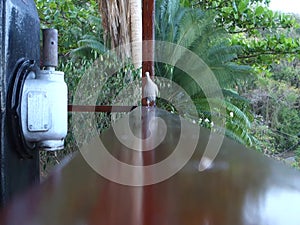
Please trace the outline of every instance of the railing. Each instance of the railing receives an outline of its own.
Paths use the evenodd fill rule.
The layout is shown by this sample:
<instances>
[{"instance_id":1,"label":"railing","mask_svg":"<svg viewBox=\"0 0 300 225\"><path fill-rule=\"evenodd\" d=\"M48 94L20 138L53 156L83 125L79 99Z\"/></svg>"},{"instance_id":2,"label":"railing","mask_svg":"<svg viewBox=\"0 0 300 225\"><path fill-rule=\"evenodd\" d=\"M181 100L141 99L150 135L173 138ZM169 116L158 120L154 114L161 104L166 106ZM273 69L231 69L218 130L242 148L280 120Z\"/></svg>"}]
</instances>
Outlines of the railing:
<instances>
[{"instance_id":1,"label":"railing","mask_svg":"<svg viewBox=\"0 0 300 225\"><path fill-rule=\"evenodd\" d=\"M136 108L138 106L110 106L96 105L92 106L86 105L68 105L68 112L106 112L110 113L111 112L129 112Z\"/></svg>"},{"instance_id":2,"label":"railing","mask_svg":"<svg viewBox=\"0 0 300 225\"><path fill-rule=\"evenodd\" d=\"M118 224L155 225L168 224L177 225L244 225L248 224L263 225L269 224L276 225L294 225L299 224L300 204L300 172L287 167L283 164L263 156L255 151L247 149L225 138L217 157L213 160L208 162L208 169L199 172L199 162L206 148L210 134L208 130L200 128L200 136L195 136L196 125L182 120L177 116L159 109L150 109L138 107L129 114L129 124L132 132L140 142L134 144L134 139L126 140L134 146L138 143L143 151L133 150L126 146L125 139L131 135L118 136L114 130L110 129L102 134L100 139L91 140L87 146L81 148L81 152L62 167L55 169L48 179L41 184L34 187L28 192L14 199L4 211L0 220L0 224L26 224L30 225L37 224L93 224L114 225ZM167 161L171 156L182 138L191 143L199 138L191 158L185 165L184 160L189 147L177 149L180 153L172 160ZM109 152L113 159L117 159L124 163L114 164L103 158L97 158L98 150L102 147L96 143L101 143ZM117 129L127 129L128 122L125 117L118 125ZM136 166L130 171L126 165ZM184 125L189 128L182 133ZM161 144L155 143L163 137ZM159 117L163 120L152 120ZM89 157L88 151L94 157Z\"/></svg>"}]
</instances>

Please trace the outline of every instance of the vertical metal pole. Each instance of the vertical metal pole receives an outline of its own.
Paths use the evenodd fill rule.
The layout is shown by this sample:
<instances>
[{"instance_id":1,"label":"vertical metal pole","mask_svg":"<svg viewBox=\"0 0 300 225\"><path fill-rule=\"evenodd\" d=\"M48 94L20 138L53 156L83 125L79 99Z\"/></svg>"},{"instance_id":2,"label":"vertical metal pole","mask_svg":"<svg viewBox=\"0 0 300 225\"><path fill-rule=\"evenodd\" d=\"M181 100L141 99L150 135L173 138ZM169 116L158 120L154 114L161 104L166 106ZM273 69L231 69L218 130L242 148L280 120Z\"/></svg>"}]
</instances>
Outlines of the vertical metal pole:
<instances>
[{"instance_id":1,"label":"vertical metal pole","mask_svg":"<svg viewBox=\"0 0 300 225\"><path fill-rule=\"evenodd\" d=\"M145 77L145 72L147 71L149 72L152 79L155 74L154 73L154 46L153 42L155 38L155 33L154 29L155 29L154 23L155 15L155 0L142 0L142 32L143 48L142 55L143 53L142 72L142 76ZM143 101L142 99L142 104L143 106L147 105L147 104L144 99ZM144 80L146 79L143 79L143 88L144 86Z\"/></svg>"},{"instance_id":2,"label":"vertical metal pole","mask_svg":"<svg viewBox=\"0 0 300 225\"><path fill-rule=\"evenodd\" d=\"M143 78L145 77L145 72L149 72L152 80L154 76L154 49L155 31L154 21L155 15L155 0L142 0L143 3L142 8L142 22L143 26L142 30L143 48L142 54L143 54L142 70L142 74ZM143 207L143 220L144 224L152 224L156 223L153 221L151 216L148 212L153 209L154 201L153 197L152 187L144 187L142 191ZM155 116L155 111L151 112L147 110L143 109L142 114L142 138L147 138L151 117ZM143 152L143 165L155 164L155 150L152 150L148 152ZM145 98L141 100L144 107L148 104ZM142 86L142 91L145 84L146 79L143 79ZM148 146L142 146L143 149Z\"/></svg>"},{"instance_id":3,"label":"vertical metal pole","mask_svg":"<svg viewBox=\"0 0 300 225\"><path fill-rule=\"evenodd\" d=\"M54 70L58 65L58 31L55 29L43 29L43 56L42 60L43 66L47 69L53 68Z\"/></svg>"}]
</instances>

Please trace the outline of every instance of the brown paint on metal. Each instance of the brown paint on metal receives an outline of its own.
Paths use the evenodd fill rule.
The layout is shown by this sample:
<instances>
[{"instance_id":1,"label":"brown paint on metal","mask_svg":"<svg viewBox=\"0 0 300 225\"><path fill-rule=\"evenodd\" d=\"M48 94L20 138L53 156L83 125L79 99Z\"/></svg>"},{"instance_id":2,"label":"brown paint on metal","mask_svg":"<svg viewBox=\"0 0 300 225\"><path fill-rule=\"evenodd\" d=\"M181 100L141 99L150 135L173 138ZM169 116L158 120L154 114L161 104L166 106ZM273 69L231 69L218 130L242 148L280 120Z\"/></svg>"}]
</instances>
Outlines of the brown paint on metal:
<instances>
[{"instance_id":1,"label":"brown paint on metal","mask_svg":"<svg viewBox=\"0 0 300 225\"><path fill-rule=\"evenodd\" d=\"M198 144L194 154L187 164L176 174L162 182L152 185L137 187L121 185L110 181L97 174L86 162L80 154L76 156L67 164L56 169L47 180L24 195L14 200L10 204L0 216L0 224L4 225L13 224L29 225L34 224L65 224L114 225L118 224L135 225L156 225L165 224L180 225L184 224L193 225L205 224L220 225L246 225L253 224L257 225L274 224L274 220L277 225L299 224L300 172L288 167L283 164L244 147L226 138L221 147L220 151L211 168L203 172L197 171L197 166L206 148L209 137L209 131L201 128ZM176 146L180 135L180 118L163 110L143 111L139 108L131 112L132 118L143 118L135 120L132 129L133 133L140 133L140 123L146 122L153 116L161 117L165 122L168 129L166 136L163 142L151 151L155 151L154 158L147 157L148 163L152 160L152 164L162 161L166 157L165 153L170 154ZM133 165L146 165L142 156L148 152L131 150L121 144L112 129L109 129L100 136L104 144L114 156L123 162ZM191 129L184 135L191 136L196 125L190 124ZM144 174L148 176L158 176L161 171L154 171L153 174ZM121 173L118 168L111 167L111 170L117 173ZM146 146L151 144L146 142Z\"/></svg>"},{"instance_id":2,"label":"brown paint on metal","mask_svg":"<svg viewBox=\"0 0 300 225\"><path fill-rule=\"evenodd\" d=\"M43 55L42 61L43 67L57 67L58 65L58 31L55 29L44 29L42 30L43 38L43 48L42 57Z\"/></svg>"},{"instance_id":3,"label":"brown paint on metal","mask_svg":"<svg viewBox=\"0 0 300 225\"><path fill-rule=\"evenodd\" d=\"M154 22L155 16L155 0L142 0L142 38L143 42L142 51L142 77L145 78L145 73L148 72L150 73L150 76L153 80L154 74L154 50L155 28ZM141 118L142 123L141 136L144 140L151 134L150 129L150 121L154 115L153 116L153 111L146 112L148 111L145 107L142 111ZM155 159L155 151L146 151L142 156L142 161L143 165L151 165ZM145 209L153 204L149 204L152 200L151 195L149 198L149 193L143 191L143 196L148 200L148 204L142 209ZM142 98L142 106L147 106L147 98ZM142 93L144 93L144 88L146 79L142 79ZM149 146L142 146L143 150ZM146 221L143 220L144 225ZM150 107L153 108L153 106Z\"/></svg>"},{"instance_id":4,"label":"brown paint on metal","mask_svg":"<svg viewBox=\"0 0 300 225\"><path fill-rule=\"evenodd\" d=\"M68 112L129 112L136 108L138 106L109 106L87 105L68 105Z\"/></svg>"},{"instance_id":5,"label":"brown paint on metal","mask_svg":"<svg viewBox=\"0 0 300 225\"><path fill-rule=\"evenodd\" d=\"M154 31L155 5L155 1L153 0L143 0L142 3L142 27L143 25L142 40L145 41L150 40L154 40L155 36L154 35ZM154 47L153 42L144 42L143 45L143 58L142 71L143 77L145 76L145 72L148 71L150 72L150 76L154 76ZM148 59L145 62L144 59ZM153 60L148 60L151 59Z\"/></svg>"},{"instance_id":6,"label":"brown paint on metal","mask_svg":"<svg viewBox=\"0 0 300 225\"><path fill-rule=\"evenodd\" d=\"M154 44L153 40L155 39L155 33L154 29L155 29L154 23L155 15L155 0L143 0L142 3L142 38L143 42L142 51L142 77L145 77L145 72L149 72L152 79L155 74L154 69ZM142 100L142 105L145 106L147 105L147 101L144 97ZM142 90L145 84L145 79L143 79L142 82Z\"/></svg>"}]
</instances>

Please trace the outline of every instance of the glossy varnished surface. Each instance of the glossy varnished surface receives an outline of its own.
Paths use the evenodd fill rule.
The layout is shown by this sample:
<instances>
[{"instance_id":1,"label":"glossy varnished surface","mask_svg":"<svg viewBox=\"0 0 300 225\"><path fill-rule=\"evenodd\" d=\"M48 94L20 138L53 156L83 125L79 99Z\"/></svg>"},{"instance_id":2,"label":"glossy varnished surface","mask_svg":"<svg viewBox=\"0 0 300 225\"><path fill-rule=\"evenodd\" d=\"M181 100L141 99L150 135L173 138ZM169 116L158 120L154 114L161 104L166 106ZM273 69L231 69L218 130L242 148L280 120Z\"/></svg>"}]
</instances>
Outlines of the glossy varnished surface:
<instances>
[{"instance_id":1,"label":"glossy varnished surface","mask_svg":"<svg viewBox=\"0 0 300 225\"><path fill-rule=\"evenodd\" d=\"M254 151L245 149L229 140L225 139L218 155L209 169L202 172L198 172L198 165L207 142L209 134L207 130L201 130L197 148L191 160L174 176L157 184L138 187L132 187L110 182L93 171L79 153L72 160L60 168L57 168L49 178L39 186L35 187L28 193L15 199L3 212L0 224L64 224L90 224L117 225L121 224L150 225L276 225L300 225L300 173L276 161L269 159ZM180 133L180 123L179 118L162 110L158 110L141 114L142 110L138 108L131 113L133 121L130 127L138 137L141 125L145 129L151 115L159 116L164 119L168 129L165 139L158 147L151 151L144 152L132 151L123 146L115 136L111 129L101 135L103 142L115 157L129 164L140 165L149 165L167 158L177 144ZM146 128L146 132L139 135L145 138L150 134ZM119 170L115 167L110 170ZM194 125L190 124L192 130ZM123 171L113 171L117 173Z\"/></svg>"}]
</instances>

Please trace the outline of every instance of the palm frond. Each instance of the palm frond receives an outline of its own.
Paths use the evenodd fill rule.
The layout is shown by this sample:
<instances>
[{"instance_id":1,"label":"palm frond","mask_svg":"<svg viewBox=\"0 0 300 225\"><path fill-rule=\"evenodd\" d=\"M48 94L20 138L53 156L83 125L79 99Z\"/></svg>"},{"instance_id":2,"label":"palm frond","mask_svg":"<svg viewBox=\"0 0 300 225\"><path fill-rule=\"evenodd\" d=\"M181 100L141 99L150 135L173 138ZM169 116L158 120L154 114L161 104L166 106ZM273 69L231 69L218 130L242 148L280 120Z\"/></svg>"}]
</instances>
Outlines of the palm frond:
<instances>
[{"instance_id":1,"label":"palm frond","mask_svg":"<svg viewBox=\"0 0 300 225\"><path fill-rule=\"evenodd\" d=\"M73 57L81 57L83 56L89 58L93 58L93 56L95 53L99 55L102 54L104 54L107 50L103 43L96 39L96 37L89 35L87 35L83 37L83 39L78 42L79 47L71 51L72 58Z\"/></svg>"},{"instance_id":2,"label":"palm frond","mask_svg":"<svg viewBox=\"0 0 300 225\"><path fill-rule=\"evenodd\" d=\"M194 100L195 104L197 108L199 115L202 115L203 117L211 119L213 115L215 118L226 119L226 127L218 127L218 129L225 129L225 133L228 137L232 138L240 143L248 146L252 146L254 140L250 132L251 122L247 114L240 109L235 105L225 99L216 99L198 98ZM225 108L227 110L217 110L221 108Z\"/></svg>"},{"instance_id":3,"label":"palm frond","mask_svg":"<svg viewBox=\"0 0 300 225\"><path fill-rule=\"evenodd\" d=\"M244 105L247 105L247 101L232 91L228 91L235 87L239 81L246 81L251 74L252 70L249 66L240 65L235 63L237 56L243 49L239 46L231 46L228 40L228 35L224 29L216 26L214 19L215 15L211 15L198 9L185 8L172 4L179 1L167 0L158 0L156 15L156 39L164 41L171 42L186 48L198 55L206 64L212 73L209 73L211 77L204 76L195 62L190 62L189 57L183 54L175 59L177 60L174 67L160 63L156 63L156 70L160 75L171 79L181 86L192 98L197 108L199 115L208 118L218 118L222 119L226 118L226 127L221 129L225 129L228 136L246 145L251 146L254 140L250 134L251 118ZM175 66L184 64L192 71L198 74L197 81L202 81L202 88L187 74ZM216 78L226 98L225 99L213 98L216 88L212 86L215 82L211 82ZM207 93L211 96L208 100ZM212 106L207 103L214 104Z\"/></svg>"},{"instance_id":4,"label":"palm frond","mask_svg":"<svg viewBox=\"0 0 300 225\"><path fill-rule=\"evenodd\" d=\"M250 104L250 101L246 98L238 94L238 92L231 89L222 89L223 96L226 98L229 98L234 99L242 103L246 104Z\"/></svg>"},{"instance_id":5,"label":"palm frond","mask_svg":"<svg viewBox=\"0 0 300 225\"><path fill-rule=\"evenodd\" d=\"M249 133L245 132L241 127L235 126L234 126L230 124L230 125L227 126L225 131L225 135L230 138L234 140L239 143L249 147L253 146L256 142L256 139L252 137Z\"/></svg>"}]
</instances>

